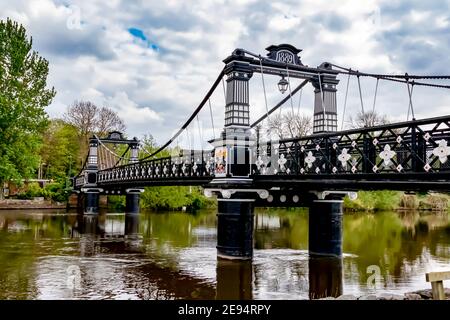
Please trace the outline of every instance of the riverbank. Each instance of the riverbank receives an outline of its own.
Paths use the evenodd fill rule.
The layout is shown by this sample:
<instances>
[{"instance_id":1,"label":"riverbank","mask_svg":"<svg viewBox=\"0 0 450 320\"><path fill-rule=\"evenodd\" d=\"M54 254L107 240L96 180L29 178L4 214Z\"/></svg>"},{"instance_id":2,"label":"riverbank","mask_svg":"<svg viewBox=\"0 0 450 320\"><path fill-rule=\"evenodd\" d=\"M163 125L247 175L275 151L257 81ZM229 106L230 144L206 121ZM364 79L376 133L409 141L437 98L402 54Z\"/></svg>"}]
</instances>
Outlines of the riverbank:
<instances>
[{"instance_id":1,"label":"riverbank","mask_svg":"<svg viewBox=\"0 0 450 320\"><path fill-rule=\"evenodd\" d=\"M332 297L328 297L319 299L320 300L432 300L432 289L423 289L425 290L420 290L412 292L408 292L402 295L398 294L383 293L379 295L372 295L374 294L358 296L347 294L349 295L342 295L336 298ZM450 300L450 288L444 288L445 292L446 300Z\"/></svg>"},{"instance_id":2,"label":"riverbank","mask_svg":"<svg viewBox=\"0 0 450 320\"><path fill-rule=\"evenodd\" d=\"M441 193L415 194L408 194L403 192L390 190L382 190L380 191L359 191L357 199L351 201L347 196L344 200L344 210L348 212L362 212L389 211L401 211L405 210L410 211L432 211L441 212L449 210L450 200L450 195Z\"/></svg>"},{"instance_id":3,"label":"riverbank","mask_svg":"<svg viewBox=\"0 0 450 320\"><path fill-rule=\"evenodd\" d=\"M50 200L46 200L43 198L38 198L29 200L13 199L8 199L0 200L0 210L10 210L15 209L19 210L28 209L62 209L66 208L66 203L62 202L55 202Z\"/></svg>"}]
</instances>

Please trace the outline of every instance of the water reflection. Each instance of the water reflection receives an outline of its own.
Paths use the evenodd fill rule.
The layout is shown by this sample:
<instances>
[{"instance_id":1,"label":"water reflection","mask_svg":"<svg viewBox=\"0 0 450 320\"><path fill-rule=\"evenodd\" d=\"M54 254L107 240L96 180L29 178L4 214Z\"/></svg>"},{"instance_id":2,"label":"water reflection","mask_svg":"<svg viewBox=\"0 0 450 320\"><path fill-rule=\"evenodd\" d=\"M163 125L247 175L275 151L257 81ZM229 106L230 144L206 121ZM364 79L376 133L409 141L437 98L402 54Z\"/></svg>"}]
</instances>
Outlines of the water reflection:
<instances>
[{"instance_id":1,"label":"water reflection","mask_svg":"<svg viewBox=\"0 0 450 320\"><path fill-rule=\"evenodd\" d=\"M0 298L21 299L69 298L87 299L308 299L349 294L392 292L400 293L429 287L423 276L429 269L448 268L450 261L450 226L448 214L393 213L395 212L344 215L344 257L340 259L308 257L308 212L282 210L274 211L260 210L255 217L255 256L252 262L216 260L216 217L214 212L200 212L196 214L176 213L147 213L139 215L111 214L101 212L97 217L51 212L0 212ZM380 266L382 281L376 292L367 286L368 277L367 268L370 264ZM67 268L74 265L81 269L81 287L74 290L67 287Z\"/></svg>"},{"instance_id":2,"label":"water reflection","mask_svg":"<svg viewBox=\"0 0 450 320\"><path fill-rule=\"evenodd\" d=\"M343 294L343 263L342 258L328 257L310 257L308 266L309 268L309 295L310 299L315 299L327 297L337 297Z\"/></svg>"},{"instance_id":3,"label":"water reflection","mask_svg":"<svg viewBox=\"0 0 450 320\"><path fill-rule=\"evenodd\" d=\"M252 279L253 281L253 265L251 261L243 261L218 259L217 264L216 275L217 279L216 284L216 299L225 300L250 300L253 296Z\"/></svg>"}]
</instances>

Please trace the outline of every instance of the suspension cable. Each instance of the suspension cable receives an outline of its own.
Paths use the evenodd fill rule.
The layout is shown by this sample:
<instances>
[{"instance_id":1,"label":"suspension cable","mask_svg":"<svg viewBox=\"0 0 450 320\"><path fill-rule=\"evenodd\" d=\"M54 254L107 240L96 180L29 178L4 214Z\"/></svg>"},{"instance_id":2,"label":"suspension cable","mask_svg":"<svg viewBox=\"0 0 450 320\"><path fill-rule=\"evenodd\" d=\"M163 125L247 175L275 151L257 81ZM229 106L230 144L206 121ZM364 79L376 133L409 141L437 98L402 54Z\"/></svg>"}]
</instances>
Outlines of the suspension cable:
<instances>
[{"instance_id":1,"label":"suspension cable","mask_svg":"<svg viewBox=\"0 0 450 320\"><path fill-rule=\"evenodd\" d=\"M196 119L199 133L200 145L202 151L203 149L203 137L202 132L200 127L200 123L198 115L197 114Z\"/></svg>"},{"instance_id":2,"label":"suspension cable","mask_svg":"<svg viewBox=\"0 0 450 320\"><path fill-rule=\"evenodd\" d=\"M412 101L412 90L410 90L410 86L408 74L407 73L405 74L406 78L406 83L408 91L409 103L408 112L407 121L409 117L409 110L411 110L412 118L414 121L415 117ZM412 83L412 87L414 84L415 83Z\"/></svg>"},{"instance_id":3,"label":"suspension cable","mask_svg":"<svg viewBox=\"0 0 450 320\"><path fill-rule=\"evenodd\" d=\"M409 102L410 104L408 105L407 120L408 122L409 118L410 110L412 111L413 121L415 118L414 113L412 107L412 96L414 88L414 81L412 81L411 84L411 89L409 92L409 84L408 86Z\"/></svg>"},{"instance_id":4,"label":"suspension cable","mask_svg":"<svg viewBox=\"0 0 450 320\"><path fill-rule=\"evenodd\" d=\"M101 146L98 149L97 154L97 158L99 170L102 170L102 151L103 153Z\"/></svg>"},{"instance_id":5,"label":"suspension cable","mask_svg":"<svg viewBox=\"0 0 450 320\"><path fill-rule=\"evenodd\" d=\"M226 93L225 82L223 78L223 76L221 80L223 89L224 96L225 102L226 105Z\"/></svg>"},{"instance_id":6,"label":"suspension cable","mask_svg":"<svg viewBox=\"0 0 450 320\"><path fill-rule=\"evenodd\" d=\"M375 89L373 104L372 113L373 115L375 112L376 101L378 88L379 82L379 78L377 78Z\"/></svg>"},{"instance_id":7,"label":"suspension cable","mask_svg":"<svg viewBox=\"0 0 450 320\"><path fill-rule=\"evenodd\" d=\"M352 69L348 68L341 67L332 63L331 65L346 71L337 71L341 74L348 74L356 76L364 76L382 79L383 80L402 83L406 83L406 81L401 79L405 79L405 76L396 75L378 74L374 74L364 73L357 71L353 71ZM442 85L430 83L420 82L414 82L414 85L430 87L437 88L450 89L450 85ZM450 76L409 76L410 78L419 79L449 79Z\"/></svg>"},{"instance_id":8,"label":"suspension cable","mask_svg":"<svg viewBox=\"0 0 450 320\"><path fill-rule=\"evenodd\" d=\"M263 90L265 102L266 112L267 118L269 121L269 112L267 100L265 85L263 69L262 64L262 58L263 57L259 56L260 64L261 74Z\"/></svg>"},{"instance_id":9,"label":"suspension cable","mask_svg":"<svg viewBox=\"0 0 450 320\"><path fill-rule=\"evenodd\" d=\"M302 97L303 88L301 88L300 91L299 95L299 99L297 109L297 115L298 117L300 113L300 109Z\"/></svg>"},{"instance_id":10,"label":"suspension cable","mask_svg":"<svg viewBox=\"0 0 450 320\"><path fill-rule=\"evenodd\" d=\"M208 99L209 109L210 113L211 123L213 131L213 139L216 138L215 133L215 129L212 110L210 99Z\"/></svg>"},{"instance_id":11,"label":"suspension cable","mask_svg":"<svg viewBox=\"0 0 450 320\"><path fill-rule=\"evenodd\" d=\"M129 158L124 158L123 156L127 153L130 148L129 144L127 148L125 151L122 156L119 156L117 161L115 165L113 166L115 167L121 162L119 161L125 160L129 160Z\"/></svg>"},{"instance_id":12,"label":"suspension cable","mask_svg":"<svg viewBox=\"0 0 450 320\"><path fill-rule=\"evenodd\" d=\"M450 79L450 75L405 75L391 74L393 75L385 74L379 74L369 73L365 72L353 71L353 74L358 74L361 76L367 76L377 78L388 78L407 79L405 78L414 79ZM329 63L333 66L340 69L350 72L352 68L349 68L343 67L335 64Z\"/></svg>"},{"instance_id":13,"label":"suspension cable","mask_svg":"<svg viewBox=\"0 0 450 320\"><path fill-rule=\"evenodd\" d=\"M348 94L349 88L350 74L349 72L347 79L346 89L344 103L343 110L343 114L341 124L341 130L343 130L343 126L345 117L347 101Z\"/></svg>"},{"instance_id":14,"label":"suspension cable","mask_svg":"<svg viewBox=\"0 0 450 320\"><path fill-rule=\"evenodd\" d=\"M450 75L409 75L410 80L411 79L450 79ZM370 76L376 78L376 77L383 78L403 78L404 80L405 76L404 75L394 74L388 75L390 74L382 74L364 73L360 73L361 76ZM279 63L278 61L265 57L260 57L262 56L244 49L240 48L239 50L256 58L263 59L266 61L269 61L275 63ZM329 64L337 68L347 71L351 69L334 64L331 63ZM293 63L286 63L289 65L295 67L299 65L297 65ZM338 72L342 74L347 74L344 72Z\"/></svg>"},{"instance_id":15,"label":"suspension cable","mask_svg":"<svg viewBox=\"0 0 450 320\"><path fill-rule=\"evenodd\" d=\"M113 160L112 159L112 154L110 153L108 153L108 162L109 160L108 164L108 168L112 167Z\"/></svg>"},{"instance_id":16,"label":"suspension cable","mask_svg":"<svg viewBox=\"0 0 450 320\"><path fill-rule=\"evenodd\" d=\"M292 95L290 80L289 71L288 65L286 63L286 68L288 80L288 84L290 100L291 108L292 112L292 116L294 116L294 111ZM281 108L280 109L281 111Z\"/></svg>"},{"instance_id":17,"label":"suspension cable","mask_svg":"<svg viewBox=\"0 0 450 320\"><path fill-rule=\"evenodd\" d=\"M190 128L186 127L186 134L188 142L189 150L192 151L191 136L190 138L189 129Z\"/></svg>"},{"instance_id":18,"label":"suspension cable","mask_svg":"<svg viewBox=\"0 0 450 320\"><path fill-rule=\"evenodd\" d=\"M360 82L360 78L358 74L357 78L358 82L358 86L359 90L360 100L362 113L363 119L365 114L364 108L362 94Z\"/></svg>"},{"instance_id":19,"label":"suspension cable","mask_svg":"<svg viewBox=\"0 0 450 320\"><path fill-rule=\"evenodd\" d=\"M192 121L195 117L198 114L212 94L215 90L217 86L222 79L224 75L224 69L222 69L222 70L218 76L214 83L208 92L199 105L191 115L189 118L177 132L164 144L155 151L142 159L140 160L145 160L157 154L163 150L173 142L182 132Z\"/></svg>"},{"instance_id":20,"label":"suspension cable","mask_svg":"<svg viewBox=\"0 0 450 320\"><path fill-rule=\"evenodd\" d=\"M106 151L107 151L113 155L117 158L125 159L127 160L130 158L125 158L124 156L128 150L128 147L127 149L122 155L122 156L119 155L106 146L98 137L97 138L99 145L104 147Z\"/></svg>"},{"instance_id":21,"label":"suspension cable","mask_svg":"<svg viewBox=\"0 0 450 320\"><path fill-rule=\"evenodd\" d=\"M285 103L289 98L290 97L286 96L276 104L273 108L269 110L268 114L266 114L262 115L259 119L254 122L250 127L253 128L263 121L269 115L275 111ZM297 93L300 90L308 83L309 83L309 80L305 80L297 86L292 92L293 95Z\"/></svg>"}]
</instances>

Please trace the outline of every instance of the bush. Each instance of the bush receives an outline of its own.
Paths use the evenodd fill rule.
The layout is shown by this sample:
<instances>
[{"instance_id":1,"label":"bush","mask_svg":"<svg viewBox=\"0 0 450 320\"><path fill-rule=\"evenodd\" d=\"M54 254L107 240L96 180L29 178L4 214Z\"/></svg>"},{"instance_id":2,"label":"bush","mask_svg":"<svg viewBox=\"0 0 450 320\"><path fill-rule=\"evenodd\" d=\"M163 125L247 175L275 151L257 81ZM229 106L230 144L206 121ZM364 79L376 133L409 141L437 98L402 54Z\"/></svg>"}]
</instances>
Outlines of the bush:
<instances>
[{"instance_id":1,"label":"bush","mask_svg":"<svg viewBox=\"0 0 450 320\"><path fill-rule=\"evenodd\" d=\"M17 197L19 199L28 199L26 200L32 199L36 197L42 197L43 195L43 190L39 185L38 183L34 182L33 183L29 183L25 188L25 191L18 194Z\"/></svg>"},{"instance_id":2,"label":"bush","mask_svg":"<svg viewBox=\"0 0 450 320\"><path fill-rule=\"evenodd\" d=\"M54 201L61 202L66 202L70 193L69 191L65 189L65 185L63 183L59 182L55 182L46 185L43 190L43 195L46 199L50 199Z\"/></svg>"},{"instance_id":3,"label":"bush","mask_svg":"<svg viewBox=\"0 0 450 320\"><path fill-rule=\"evenodd\" d=\"M43 197L47 200L51 200L59 202L63 202L67 201L69 195L69 191L65 189L64 184L59 182L55 182L47 184L44 188L41 188L38 183L29 183L26 187L25 191L19 194L18 194L17 198L22 199L32 199L36 197Z\"/></svg>"},{"instance_id":4,"label":"bush","mask_svg":"<svg viewBox=\"0 0 450 320\"><path fill-rule=\"evenodd\" d=\"M108 208L115 210L121 211L125 210L126 204L126 200L125 196L113 195L109 195L108 198Z\"/></svg>"},{"instance_id":5,"label":"bush","mask_svg":"<svg viewBox=\"0 0 450 320\"><path fill-rule=\"evenodd\" d=\"M352 201L347 197L344 198L344 209L350 211L376 211L393 210L398 208L400 204L401 198L403 194L402 192L389 190L384 190L380 191L359 191L357 199Z\"/></svg>"},{"instance_id":6,"label":"bush","mask_svg":"<svg viewBox=\"0 0 450 320\"><path fill-rule=\"evenodd\" d=\"M418 208L420 210L444 211L448 209L449 205L449 198L447 195L443 194L430 194L425 197L419 201Z\"/></svg>"},{"instance_id":7,"label":"bush","mask_svg":"<svg viewBox=\"0 0 450 320\"><path fill-rule=\"evenodd\" d=\"M202 189L198 187L176 186L169 187L149 187L145 188L145 192L141 194L141 203L142 207L158 210L177 210L185 207L188 209L195 210L212 206L215 202L212 200L205 197L202 192Z\"/></svg>"}]
</instances>

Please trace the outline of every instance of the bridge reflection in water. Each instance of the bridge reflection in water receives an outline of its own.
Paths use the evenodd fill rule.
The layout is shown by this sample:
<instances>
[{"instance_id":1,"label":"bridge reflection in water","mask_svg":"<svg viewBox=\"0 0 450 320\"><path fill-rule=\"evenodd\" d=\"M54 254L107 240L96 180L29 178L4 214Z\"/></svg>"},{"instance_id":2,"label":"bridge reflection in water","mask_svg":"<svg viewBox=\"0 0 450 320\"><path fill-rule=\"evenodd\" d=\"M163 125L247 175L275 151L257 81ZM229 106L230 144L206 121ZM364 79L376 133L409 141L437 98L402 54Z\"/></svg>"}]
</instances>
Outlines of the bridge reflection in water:
<instances>
[{"instance_id":1,"label":"bridge reflection in water","mask_svg":"<svg viewBox=\"0 0 450 320\"><path fill-rule=\"evenodd\" d=\"M377 292L389 291L404 292L427 287L423 275L428 264L442 266L450 263L450 227L448 214L388 213L345 215L343 228L347 231L344 241L344 254L343 258L311 257L307 254L308 216L306 212L281 210L277 211L258 211L255 217L255 253L253 261L233 261L216 259L214 255L216 241L215 214L155 213L132 215L100 213L96 216L45 213L33 214L1 212L0 220L0 298L140 299L312 299L343 294L367 293L367 266L379 264L385 281ZM66 287L66 268L76 265L80 268L81 286L77 291Z\"/></svg>"},{"instance_id":2,"label":"bridge reflection in water","mask_svg":"<svg viewBox=\"0 0 450 320\"><path fill-rule=\"evenodd\" d=\"M180 298L197 298L227 300L253 300L254 283L254 267L252 261L244 260L238 260L218 259L216 266L216 284L215 293L213 286L202 282L202 279L191 276L180 271L173 271L153 263L147 263L136 270L147 275L152 275L152 280L156 280L158 289L166 293L165 298L175 297ZM139 229L140 215L126 215L124 222L115 221L115 227L112 218L107 225L106 213L96 216L78 215L75 229L79 230L80 242L80 255L87 256L95 254L95 240L113 238L117 240L111 243L102 241L97 244L104 249L108 248L108 252L127 253L145 253L146 249ZM336 297L342 294L343 290L342 269L342 258L336 257L309 257L308 261L309 287L309 299L314 299L332 296ZM277 217L268 217L261 214L260 227L269 226L275 222ZM211 239L197 235L197 240L211 243ZM85 251L88 245L91 251Z\"/></svg>"}]
</instances>

